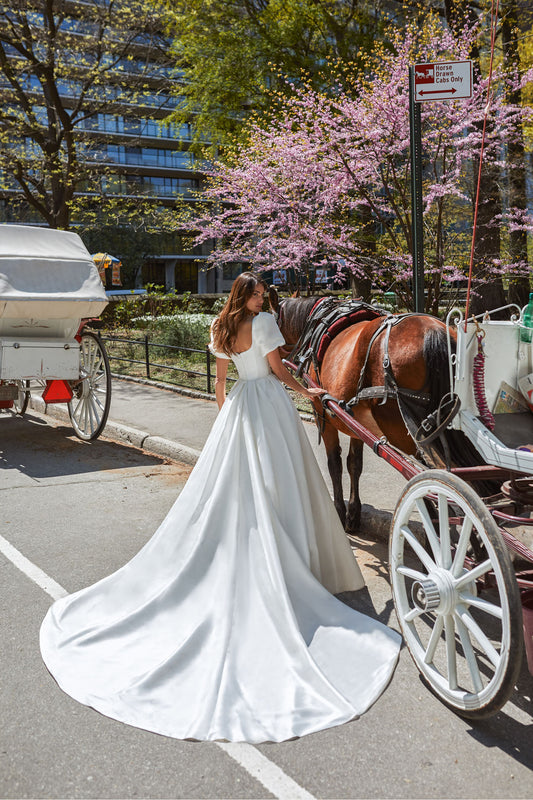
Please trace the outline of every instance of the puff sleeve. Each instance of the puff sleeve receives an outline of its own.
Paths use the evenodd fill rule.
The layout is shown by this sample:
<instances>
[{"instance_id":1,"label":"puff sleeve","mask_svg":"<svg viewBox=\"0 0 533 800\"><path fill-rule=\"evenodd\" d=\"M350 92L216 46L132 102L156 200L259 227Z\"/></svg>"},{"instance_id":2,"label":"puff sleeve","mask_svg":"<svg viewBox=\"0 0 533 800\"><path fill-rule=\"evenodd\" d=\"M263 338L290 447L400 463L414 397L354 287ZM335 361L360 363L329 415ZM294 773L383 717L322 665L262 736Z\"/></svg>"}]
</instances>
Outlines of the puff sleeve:
<instances>
[{"instance_id":1,"label":"puff sleeve","mask_svg":"<svg viewBox=\"0 0 533 800\"><path fill-rule=\"evenodd\" d=\"M220 358L230 360L230 356L224 353L218 352L214 349L213 332L213 328L215 320L212 321L210 328L211 338L208 346L210 351L216 358Z\"/></svg>"},{"instance_id":2,"label":"puff sleeve","mask_svg":"<svg viewBox=\"0 0 533 800\"><path fill-rule=\"evenodd\" d=\"M261 312L255 322L254 333L261 355L264 356L286 343L279 329L273 316L266 312Z\"/></svg>"}]
</instances>

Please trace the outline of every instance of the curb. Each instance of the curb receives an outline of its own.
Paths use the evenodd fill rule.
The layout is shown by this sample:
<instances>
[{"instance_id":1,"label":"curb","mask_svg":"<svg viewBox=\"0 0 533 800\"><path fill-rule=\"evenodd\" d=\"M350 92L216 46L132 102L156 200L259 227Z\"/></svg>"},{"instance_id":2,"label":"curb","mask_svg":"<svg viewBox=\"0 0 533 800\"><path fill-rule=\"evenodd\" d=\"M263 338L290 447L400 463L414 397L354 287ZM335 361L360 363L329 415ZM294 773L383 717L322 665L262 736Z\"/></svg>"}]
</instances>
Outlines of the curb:
<instances>
[{"instance_id":1,"label":"curb","mask_svg":"<svg viewBox=\"0 0 533 800\"><path fill-rule=\"evenodd\" d=\"M390 534L392 518L392 513L378 509L371 505L363 504L361 514L361 524L360 529L356 536L364 539L367 531L374 537L388 543Z\"/></svg>"},{"instance_id":2,"label":"curb","mask_svg":"<svg viewBox=\"0 0 533 800\"><path fill-rule=\"evenodd\" d=\"M149 452L164 458L169 458L193 466L195 465L200 455L200 451L181 444L120 423L108 421L102 435L107 438L116 440ZM63 421L70 422L68 411L61 405L48 405L39 397L31 397L29 406L34 410L44 415Z\"/></svg>"}]
</instances>

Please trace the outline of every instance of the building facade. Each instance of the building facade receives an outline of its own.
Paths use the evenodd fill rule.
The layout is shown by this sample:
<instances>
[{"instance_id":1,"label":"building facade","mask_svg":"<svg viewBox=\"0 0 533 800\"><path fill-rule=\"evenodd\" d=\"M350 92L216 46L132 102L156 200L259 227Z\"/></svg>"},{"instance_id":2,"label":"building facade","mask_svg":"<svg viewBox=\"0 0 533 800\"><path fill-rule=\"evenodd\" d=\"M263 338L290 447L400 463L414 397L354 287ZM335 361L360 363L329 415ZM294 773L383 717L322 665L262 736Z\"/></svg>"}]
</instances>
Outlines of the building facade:
<instances>
[{"instance_id":1,"label":"building facade","mask_svg":"<svg viewBox=\"0 0 533 800\"><path fill-rule=\"evenodd\" d=\"M27 0L0 12L0 44L7 67L0 67L0 98L4 109L11 109L22 118L21 128L0 129L4 145L11 135L12 153L23 153L24 181L52 185L53 179L44 167L46 152L41 143L41 132L49 132L52 116L65 126L65 137L71 121L76 156L83 168L77 175L73 202L85 200L95 219L101 206L130 209L136 207L137 219L142 219L142 209L147 208L156 220L158 211L168 218L178 199L186 204L201 204L200 193L205 165L190 151L193 121L179 125L166 119L180 102L180 79L169 58L169 45L153 17L138 21L130 15L131 32L120 31L121 17L112 17L112 5L103 0L92 6L81 1L52 3L54 19L50 19L50 3ZM142 269L129 272L129 281L138 285L152 283L181 292L221 292L227 282L221 272L204 269L210 246L192 247L192 236L167 230L161 235L145 236ZM50 225L50 221L29 200L9 161L4 160L0 185L0 221ZM28 28L32 33L32 54L42 58L41 73L25 55L16 38L18 29L22 40ZM54 48L57 72L42 81L47 49ZM64 169L75 153L58 144L58 159ZM109 250L104 234L111 220L102 218L102 240L91 250ZM84 225L73 210L69 225L84 237ZM108 29L100 44L96 39L107 23ZM116 252L122 261L128 276L126 254ZM120 224L127 222L129 211L123 211ZM147 4L138 3L138 10L146 12ZM109 52L102 55L102 45L107 43Z\"/></svg>"}]
</instances>

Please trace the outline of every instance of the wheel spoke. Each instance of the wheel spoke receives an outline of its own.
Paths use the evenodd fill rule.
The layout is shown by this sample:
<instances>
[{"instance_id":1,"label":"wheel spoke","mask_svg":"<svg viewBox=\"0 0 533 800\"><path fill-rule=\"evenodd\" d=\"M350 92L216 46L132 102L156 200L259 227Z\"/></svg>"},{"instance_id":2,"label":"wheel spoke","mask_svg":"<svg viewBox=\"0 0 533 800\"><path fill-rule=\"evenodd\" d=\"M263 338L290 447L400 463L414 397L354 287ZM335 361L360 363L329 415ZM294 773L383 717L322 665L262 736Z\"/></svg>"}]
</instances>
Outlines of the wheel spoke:
<instances>
[{"instance_id":1,"label":"wheel spoke","mask_svg":"<svg viewBox=\"0 0 533 800\"><path fill-rule=\"evenodd\" d=\"M95 427L99 423L101 416L101 408L97 402L93 395L89 395L89 400L92 413L96 423Z\"/></svg>"},{"instance_id":2,"label":"wheel spoke","mask_svg":"<svg viewBox=\"0 0 533 800\"><path fill-rule=\"evenodd\" d=\"M100 415L100 412L103 412L104 406L100 400L100 399L96 393L92 388L88 396L90 397L94 408L95 408L96 413ZM102 392L99 393L102 394Z\"/></svg>"},{"instance_id":3,"label":"wheel spoke","mask_svg":"<svg viewBox=\"0 0 533 800\"><path fill-rule=\"evenodd\" d=\"M87 367L89 374L93 372L95 356L96 349L94 344L91 339L88 344L87 353Z\"/></svg>"},{"instance_id":4,"label":"wheel spoke","mask_svg":"<svg viewBox=\"0 0 533 800\"><path fill-rule=\"evenodd\" d=\"M72 407L72 416L77 419L79 415L78 414L79 409L82 404L83 400L82 398L79 398L75 406Z\"/></svg>"},{"instance_id":5,"label":"wheel spoke","mask_svg":"<svg viewBox=\"0 0 533 800\"><path fill-rule=\"evenodd\" d=\"M470 639L468 631L465 627L460 617L456 615L455 620L463 649L475 692L480 693L483 688L483 684L477 661Z\"/></svg>"},{"instance_id":6,"label":"wheel spoke","mask_svg":"<svg viewBox=\"0 0 533 800\"><path fill-rule=\"evenodd\" d=\"M103 361L103 357L100 353L97 363L92 365L90 373L92 377L96 376L99 372L101 375L101 366Z\"/></svg>"},{"instance_id":7,"label":"wheel spoke","mask_svg":"<svg viewBox=\"0 0 533 800\"><path fill-rule=\"evenodd\" d=\"M446 650L449 687L453 690L458 689L457 674L456 648L454 619L452 615L446 615L444 622L446 642Z\"/></svg>"},{"instance_id":8,"label":"wheel spoke","mask_svg":"<svg viewBox=\"0 0 533 800\"><path fill-rule=\"evenodd\" d=\"M415 502L418 511L421 517L427 538L432 550L435 561L438 565L440 558L440 543L426 505L423 500L424 499L417 498Z\"/></svg>"},{"instance_id":9,"label":"wheel spoke","mask_svg":"<svg viewBox=\"0 0 533 800\"><path fill-rule=\"evenodd\" d=\"M89 414L88 403L87 405L86 399L84 399L83 404L83 423L82 428L84 432L87 432L88 426L88 418Z\"/></svg>"},{"instance_id":10,"label":"wheel spoke","mask_svg":"<svg viewBox=\"0 0 533 800\"><path fill-rule=\"evenodd\" d=\"M91 401L90 396L85 399L85 403L87 412L87 425L85 429L86 434L88 432L93 433L95 426L94 421L95 423L94 413Z\"/></svg>"},{"instance_id":11,"label":"wheel spoke","mask_svg":"<svg viewBox=\"0 0 533 800\"><path fill-rule=\"evenodd\" d=\"M82 340L82 345L80 353L81 355L81 359L82 367L86 370L88 369L89 355L89 342L85 339Z\"/></svg>"},{"instance_id":12,"label":"wheel spoke","mask_svg":"<svg viewBox=\"0 0 533 800\"><path fill-rule=\"evenodd\" d=\"M465 607L459 606L456 609L456 613L469 631L473 635L481 649L482 649L495 667L499 665L501 657L485 634L477 623L469 613Z\"/></svg>"},{"instance_id":13,"label":"wheel spoke","mask_svg":"<svg viewBox=\"0 0 533 800\"><path fill-rule=\"evenodd\" d=\"M480 564L457 579L455 586L456 590L461 590L465 585L474 581L488 572L492 569L492 565L490 559L488 559Z\"/></svg>"},{"instance_id":14,"label":"wheel spoke","mask_svg":"<svg viewBox=\"0 0 533 800\"><path fill-rule=\"evenodd\" d=\"M418 571L403 565L399 565L401 566L396 567L396 571L402 575L406 577L410 578L414 580L424 580L427 578L427 574Z\"/></svg>"},{"instance_id":15,"label":"wheel spoke","mask_svg":"<svg viewBox=\"0 0 533 800\"><path fill-rule=\"evenodd\" d=\"M418 541L407 526L401 526L401 533L429 572L435 569L436 565L422 545Z\"/></svg>"},{"instance_id":16,"label":"wheel spoke","mask_svg":"<svg viewBox=\"0 0 533 800\"><path fill-rule=\"evenodd\" d=\"M407 622L411 622L415 619L423 614L424 612L423 610L415 606L409 612L404 615L404 620Z\"/></svg>"},{"instance_id":17,"label":"wheel spoke","mask_svg":"<svg viewBox=\"0 0 533 800\"><path fill-rule=\"evenodd\" d=\"M473 606L501 620L503 619L503 612L501 607L489 602L484 599L467 592L461 592L459 595L460 600L467 606Z\"/></svg>"},{"instance_id":18,"label":"wheel spoke","mask_svg":"<svg viewBox=\"0 0 533 800\"><path fill-rule=\"evenodd\" d=\"M105 376L105 373L101 372L99 372L99 373L93 376L92 379L92 383L93 389L98 388ZM101 388L100 391L104 391Z\"/></svg>"},{"instance_id":19,"label":"wheel spoke","mask_svg":"<svg viewBox=\"0 0 533 800\"><path fill-rule=\"evenodd\" d=\"M433 660L435 653L444 625L444 617L440 614L436 619L424 656L424 662L427 664L431 664Z\"/></svg>"},{"instance_id":20,"label":"wheel spoke","mask_svg":"<svg viewBox=\"0 0 533 800\"><path fill-rule=\"evenodd\" d=\"M461 530L452 566L452 573L453 577L458 577L462 570L468 546L470 542L470 538L473 526L473 521L470 517L465 516Z\"/></svg>"},{"instance_id":21,"label":"wheel spoke","mask_svg":"<svg viewBox=\"0 0 533 800\"><path fill-rule=\"evenodd\" d=\"M448 498L443 494L439 494L438 499L439 528L440 540L440 566L446 569L450 569L451 563L450 534L448 504Z\"/></svg>"}]
</instances>

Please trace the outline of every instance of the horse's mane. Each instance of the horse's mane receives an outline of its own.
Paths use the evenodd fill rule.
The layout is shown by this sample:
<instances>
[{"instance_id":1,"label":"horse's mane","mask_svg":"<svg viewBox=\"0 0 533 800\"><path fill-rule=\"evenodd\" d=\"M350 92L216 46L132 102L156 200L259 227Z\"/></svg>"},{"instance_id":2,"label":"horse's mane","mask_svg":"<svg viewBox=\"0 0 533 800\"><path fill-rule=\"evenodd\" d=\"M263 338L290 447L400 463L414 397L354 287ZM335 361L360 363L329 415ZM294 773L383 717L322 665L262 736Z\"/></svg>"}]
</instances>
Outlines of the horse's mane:
<instances>
[{"instance_id":1,"label":"horse's mane","mask_svg":"<svg viewBox=\"0 0 533 800\"><path fill-rule=\"evenodd\" d=\"M299 297L293 298L289 298L283 301L283 311L285 330L286 335L295 343L299 338L304 328L310 313L313 307L321 297L316 296L303 298Z\"/></svg>"}]
</instances>

